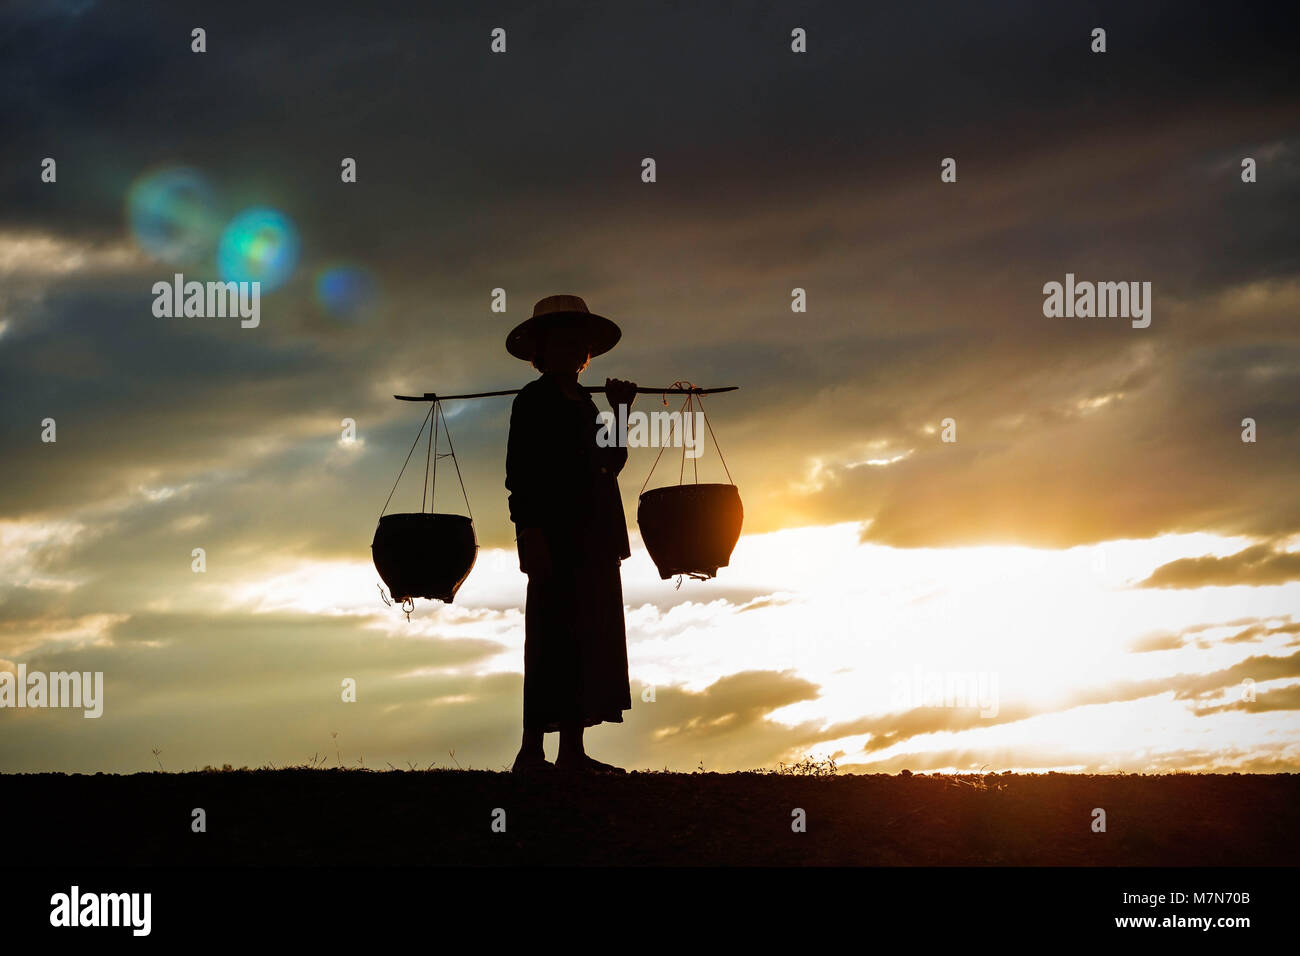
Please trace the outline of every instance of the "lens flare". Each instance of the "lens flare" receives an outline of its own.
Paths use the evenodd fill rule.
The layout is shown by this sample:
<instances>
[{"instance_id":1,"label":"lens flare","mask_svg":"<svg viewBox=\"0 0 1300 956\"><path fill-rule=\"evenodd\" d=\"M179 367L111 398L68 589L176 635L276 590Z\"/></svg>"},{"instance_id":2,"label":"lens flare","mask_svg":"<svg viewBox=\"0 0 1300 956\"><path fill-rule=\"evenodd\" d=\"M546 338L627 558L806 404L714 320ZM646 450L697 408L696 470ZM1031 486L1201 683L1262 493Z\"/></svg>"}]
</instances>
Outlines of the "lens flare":
<instances>
[{"instance_id":1,"label":"lens flare","mask_svg":"<svg viewBox=\"0 0 1300 956\"><path fill-rule=\"evenodd\" d=\"M289 278L297 264L300 245L297 229L288 218L276 210L264 207L256 207L241 212L231 221L222 234L217 254L218 269L224 281L259 281L263 292L278 288Z\"/></svg>"},{"instance_id":2,"label":"lens flare","mask_svg":"<svg viewBox=\"0 0 1300 956\"><path fill-rule=\"evenodd\" d=\"M215 248L221 231L222 216L217 192L202 173L190 168L176 167L145 174L133 183L127 195L127 220L132 236L147 255L171 264L191 264L207 258Z\"/></svg>"},{"instance_id":3,"label":"lens flare","mask_svg":"<svg viewBox=\"0 0 1300 956\"><path fill-rule=\"evenodd\" d=\"M315 296L318 303L325 311L336 318L353 321L364 319L377 298L378 284L372 273L362 266L340 265L326 269L318 274L315 283Z\"/></svg>"}]
</instances>

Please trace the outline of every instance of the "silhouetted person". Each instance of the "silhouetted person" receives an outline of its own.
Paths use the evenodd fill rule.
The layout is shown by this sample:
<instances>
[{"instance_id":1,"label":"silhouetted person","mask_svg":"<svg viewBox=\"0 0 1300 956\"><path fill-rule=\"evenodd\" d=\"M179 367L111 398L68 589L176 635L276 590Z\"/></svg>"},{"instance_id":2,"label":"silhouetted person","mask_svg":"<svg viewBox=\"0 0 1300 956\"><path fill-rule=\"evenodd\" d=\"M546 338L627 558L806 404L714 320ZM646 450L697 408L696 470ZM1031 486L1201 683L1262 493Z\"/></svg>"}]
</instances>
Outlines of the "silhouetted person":
<instances>
[{"instance_id":1,"label":"silhouetted person","mask_svg":"<svg viewBox=\"0 0 1300 956\"><path fill-rule=\"evenodd\" d=\"M625 772L586 755L583 742L584 728L604 722L623 722L622 712L631 708L620 563L631 555L617 478L627 459L626 447L598 447L597 406L577 379L592 357L611 349L622 334L612 321L589 313L581 297L549 296L536 304L533 316L510 333L506 349L529 362L543 374L521 390L513 403L506 464L510 516L516 527L520 567L528 576L525 621L523 737L514 772L551 770L543 751L543 734L558 731L561 736L555 768L598 772ZM635 384L607 378L606 394L615 412L634 401Z\"/></svg>"}]
</instances>

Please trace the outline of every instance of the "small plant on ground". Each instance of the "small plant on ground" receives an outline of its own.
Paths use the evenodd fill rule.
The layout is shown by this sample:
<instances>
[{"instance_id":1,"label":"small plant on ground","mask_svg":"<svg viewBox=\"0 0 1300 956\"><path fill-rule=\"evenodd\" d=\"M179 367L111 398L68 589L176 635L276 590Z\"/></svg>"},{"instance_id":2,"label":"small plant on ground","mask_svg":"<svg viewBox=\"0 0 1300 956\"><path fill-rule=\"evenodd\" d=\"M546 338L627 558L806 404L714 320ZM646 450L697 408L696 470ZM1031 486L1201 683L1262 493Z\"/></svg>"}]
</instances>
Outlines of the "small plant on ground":
<instances>
[{"instance_id":1,"label":"small plant on ground","mask_svg":"<svg viewBox=\"0 0 1300 956\"><path fill-rule=\"evenodd\" d=\"M790 764L781 762L773 773L780 775L815 776L829 776L834 775L839 771L833 757L827 757L821 760L810 756L805 756L800 760Z\"/></svg>"}]
</instances>

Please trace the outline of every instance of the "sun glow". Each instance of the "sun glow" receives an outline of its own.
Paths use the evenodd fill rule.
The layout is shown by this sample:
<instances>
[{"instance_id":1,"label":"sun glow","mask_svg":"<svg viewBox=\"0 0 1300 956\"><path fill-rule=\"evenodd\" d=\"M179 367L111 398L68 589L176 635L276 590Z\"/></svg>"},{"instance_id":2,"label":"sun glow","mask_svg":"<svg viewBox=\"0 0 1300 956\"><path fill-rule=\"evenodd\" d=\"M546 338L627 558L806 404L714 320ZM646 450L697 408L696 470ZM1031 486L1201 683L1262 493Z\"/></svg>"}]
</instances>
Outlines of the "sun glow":
<instances>
[{"instance_id":1,"label":"sun glow","mask_svg":"<svg viewBox=\"0 0 1300 956\"><path fill-rule=\"evenodd\" d=\"M1283 626L1300 606L1300 585L1174 590L1137 587L1156 567L1185 556L1232 554L1249 542L1199 533L1055 550L1005 546L902 550L863 542L858 523L743 536L727 569L711 582L685 582L679 592L660 579L634 534L634 556L623 565L633 686L675 687L699 695L733 674L755 673L760 687L804 680L814 696L769 707L765 719L773 728L804 728L808 741L792 744L791 755L831 754L847 768L975 769L993 759L1001 769L1129 768L1182 751L1246 745L1275 731L1286 716L1245 722L1229 708L1198 716L1198 708L1229 705L1235 689L1219 687L1194 699L1179 696L1189 676L1227 670L1256 655L1286 653L1295 636L1280 628L1252 642L1227 642L1243 620L1263 617ZM293 563L245 579L228 592L232 607L253 611L358 616L396 639L470 638L494 641L502 650L476 662L466 674L518 673L522 664L524 580L512 551L485 548L454 606L420 601L410 621L380 599L373 567L361 560ZM692 723L661 728L656 741L700 740L725 754L729 738L755 730L738 712L724 709ZM1200 640L1179 640L1185 630Z\"/></svg>"}]
</instances>

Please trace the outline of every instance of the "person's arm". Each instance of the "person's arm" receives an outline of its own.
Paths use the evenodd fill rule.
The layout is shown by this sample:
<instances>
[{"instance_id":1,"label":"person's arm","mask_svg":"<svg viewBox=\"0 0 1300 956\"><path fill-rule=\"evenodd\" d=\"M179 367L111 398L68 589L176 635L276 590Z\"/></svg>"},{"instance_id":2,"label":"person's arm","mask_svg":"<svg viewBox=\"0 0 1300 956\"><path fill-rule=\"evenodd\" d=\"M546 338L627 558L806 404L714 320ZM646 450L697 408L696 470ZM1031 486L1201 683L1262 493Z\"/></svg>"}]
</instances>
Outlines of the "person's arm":
<instances>
[{"instance_id":1,"label":"person's arm","mask_svg":"<svg viewBox=\"0 0 1300 956\"><path fill-rule=\"evenodd\" d=\"M540 527L525 527L519 529L516 538L517 552L521 571L531 576L546 577L551 573L552 565L549 545L544 532Z\"/></svg>"},{"instance_id":2,"label":"person's arm","mask_svg":"<svg viewBox=\"0 0 1300 956\"><path fill-rule=\"evenodd\" d=\"M516 540L521 572L543 575L550 571L550 555L545 536L541 528L545 494L540 465L543 461L541 441L543 434L534 395L522 391L513 402L508 438L505 483L509 492L508 503L510 517L516 528Z\"/></svg>"},{"instance_id":3,"label":"person's arm","mask_svg":"<svg viewBox=\"0 0 1300 956\"><path fill-rule=\"evenodd\" d=\"M625 419L630 412L636 393L635 383L606 378L606 395L615 416L615 423ZM599 449L601 460L601 466L614 476L619 476L628 459L628 451L624 444L616 444L611 447Z\"/></svg>"}]
</instances>

